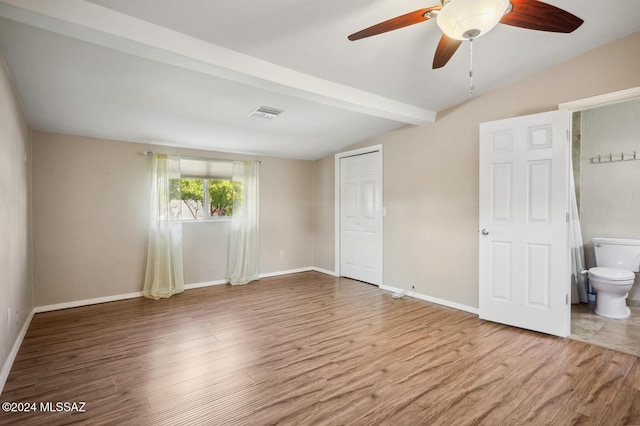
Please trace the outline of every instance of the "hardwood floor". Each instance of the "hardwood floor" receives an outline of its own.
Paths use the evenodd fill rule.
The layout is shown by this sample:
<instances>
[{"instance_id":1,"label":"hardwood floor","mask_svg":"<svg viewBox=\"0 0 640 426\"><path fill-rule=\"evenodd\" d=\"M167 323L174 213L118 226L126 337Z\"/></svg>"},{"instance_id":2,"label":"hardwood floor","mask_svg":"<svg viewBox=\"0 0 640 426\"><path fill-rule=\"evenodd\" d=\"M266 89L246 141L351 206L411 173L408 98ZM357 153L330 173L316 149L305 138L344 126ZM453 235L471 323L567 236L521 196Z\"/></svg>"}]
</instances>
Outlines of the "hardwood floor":
<instances>
[{"instance_id":1,"label":"hardwood floor","mask_svg":"<svg viewBox=\"0 0 640 426\"><path fill-rule=\"evenodd\" d=\"M397 299L371 285L312 272L265 279L244 287L220 286L191 290L167 300L153 301L140 298L35 315L15 362L0 401L31 402L86 402L85 413L0 413L0 424L65 424L200 425L325 424L458 425L573 424L640 425L640 367L639 358L570 339L562 339L478 320L475 315L409 298Z\"/></svg>"}]
</instances>

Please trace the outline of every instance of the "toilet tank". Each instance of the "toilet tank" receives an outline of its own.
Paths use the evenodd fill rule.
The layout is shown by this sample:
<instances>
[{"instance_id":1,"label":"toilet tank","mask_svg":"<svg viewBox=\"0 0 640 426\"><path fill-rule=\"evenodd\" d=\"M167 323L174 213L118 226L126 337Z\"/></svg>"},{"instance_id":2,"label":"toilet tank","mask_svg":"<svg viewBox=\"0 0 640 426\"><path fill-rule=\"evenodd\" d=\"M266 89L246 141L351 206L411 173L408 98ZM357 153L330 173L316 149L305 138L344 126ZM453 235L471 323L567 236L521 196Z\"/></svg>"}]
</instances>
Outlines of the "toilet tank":
<instances>
[{"instance_id":1,"label":"toilet tank","mask_svg":"<svg viewBox=\"0 0 640 426\"><path fill-rule=\"evenodd\" d=\"M593 238L592 240L594 247L597 267L609 267L627 270L635 272L640 272L640 239L603 238Z\"/></svg>"}]
</instances>

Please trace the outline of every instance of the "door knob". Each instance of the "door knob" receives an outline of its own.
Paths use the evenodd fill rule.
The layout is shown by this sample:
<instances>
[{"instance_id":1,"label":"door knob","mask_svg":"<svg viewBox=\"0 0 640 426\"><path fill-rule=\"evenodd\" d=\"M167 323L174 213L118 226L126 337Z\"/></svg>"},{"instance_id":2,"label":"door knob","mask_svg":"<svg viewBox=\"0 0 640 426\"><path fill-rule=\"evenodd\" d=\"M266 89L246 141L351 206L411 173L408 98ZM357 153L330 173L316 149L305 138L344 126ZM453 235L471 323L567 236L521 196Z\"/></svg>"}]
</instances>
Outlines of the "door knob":
<instances>
[{"instance_id":1,"label":"door knob","mask_svg":"<svg viewBox=\"0 0 640 426\"><path fill-rule=\"evenodd\" d=\"M481 231L482 235L486 235L485 236L489 234L489 233L488 229L484 228Z\"/></svg>"}]
</instances>

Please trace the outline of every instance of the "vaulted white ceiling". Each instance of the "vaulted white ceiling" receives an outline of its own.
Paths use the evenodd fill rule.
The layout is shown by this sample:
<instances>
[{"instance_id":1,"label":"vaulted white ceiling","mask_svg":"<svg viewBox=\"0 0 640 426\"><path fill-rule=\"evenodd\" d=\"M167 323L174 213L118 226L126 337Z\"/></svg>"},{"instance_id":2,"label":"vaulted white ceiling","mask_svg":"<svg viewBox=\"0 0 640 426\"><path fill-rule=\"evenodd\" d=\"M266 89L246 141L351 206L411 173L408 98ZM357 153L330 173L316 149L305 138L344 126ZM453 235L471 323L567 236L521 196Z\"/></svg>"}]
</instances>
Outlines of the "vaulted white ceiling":
<instances>
[{"instance_id":1,"label":"vaulted white ceiling","mask_svg":"<svg viewBox=\"0 0 640 426\"><path fill-rule=\"evenodd\" d=\"M435 0L325 0L217 1L203 0L0 0L0 46L32 127L39 130L123 140L294 158L316 159L357 142L406 125L431 125L438 112L468 99L469 52L466 42L443 69L431 70L431 61L441 33L435 22L430 21L355 42L346 40L349 34L392 17L439 3ZM476 96L631 33L640 30L640 2L636 0L599 1L589 0L548 0L553 4L582 18L586 22L572 34L545 33L500 25L474 43L474 73ZM272 120L247 117L258 106L271 106L285 111L279 118Z\"/></svg>"}]
</instances>

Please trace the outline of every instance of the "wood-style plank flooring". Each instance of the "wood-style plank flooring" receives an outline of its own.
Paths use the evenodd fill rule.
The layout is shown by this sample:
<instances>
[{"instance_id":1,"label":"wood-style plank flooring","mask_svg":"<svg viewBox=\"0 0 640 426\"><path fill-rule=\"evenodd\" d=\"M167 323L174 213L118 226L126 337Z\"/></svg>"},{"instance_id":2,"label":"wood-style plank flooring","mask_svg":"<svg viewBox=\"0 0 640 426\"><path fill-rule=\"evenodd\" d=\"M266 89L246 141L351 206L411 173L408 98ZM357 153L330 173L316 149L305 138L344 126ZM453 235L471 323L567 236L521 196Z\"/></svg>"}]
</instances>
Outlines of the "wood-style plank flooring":
<instances>
[{"instance_id":1,"label":"wood-style plank flooring","mask_svg":"<svg viewBox=\"0 0 640 426\"><path fill-rule=\"evenodd\" d=\"M637 357L569 339L561 339L479 320L475 315L409 298L395 299L387 292L360 282L310 272L266 279L243 287L218 286L192 290L164 301L134 299L35 315L15 362L0 401L43 402L86 402L85 413L0 413L0 424L183 425L262 425L267 424L388 425L543 425L640 425L640 363Z\"/></svg>"}]
</instances>

